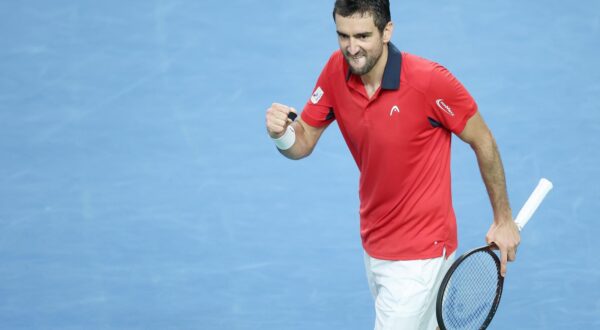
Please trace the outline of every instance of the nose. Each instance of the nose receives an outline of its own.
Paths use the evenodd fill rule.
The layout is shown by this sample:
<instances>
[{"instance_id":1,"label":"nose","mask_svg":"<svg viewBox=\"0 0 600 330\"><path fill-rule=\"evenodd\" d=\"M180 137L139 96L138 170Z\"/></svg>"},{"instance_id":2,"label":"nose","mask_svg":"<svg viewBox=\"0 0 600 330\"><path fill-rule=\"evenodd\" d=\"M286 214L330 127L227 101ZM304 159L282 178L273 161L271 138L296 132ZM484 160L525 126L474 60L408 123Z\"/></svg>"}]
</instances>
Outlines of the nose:
<instances>
[{"instance_id":1,"label":"nose","mask_svg":"<svg viewBox=\"0 0 600 330\"><path fill-rule=\"evenodd\" d=\"M353 56L358 54L360 50L360 48L358 45L357 41L353 38L349 38L348 44L347 47L347 51L349 55Z\"/></svg>"}]
</instances>

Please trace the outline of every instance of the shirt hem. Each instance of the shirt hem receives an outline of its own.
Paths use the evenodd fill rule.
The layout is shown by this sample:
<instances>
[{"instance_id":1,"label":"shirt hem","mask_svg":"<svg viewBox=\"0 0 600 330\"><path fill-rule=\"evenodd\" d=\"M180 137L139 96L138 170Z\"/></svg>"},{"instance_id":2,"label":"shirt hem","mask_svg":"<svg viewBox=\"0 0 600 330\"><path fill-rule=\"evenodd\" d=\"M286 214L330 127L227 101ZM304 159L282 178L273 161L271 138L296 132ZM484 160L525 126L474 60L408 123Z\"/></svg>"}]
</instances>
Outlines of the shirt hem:
<instances>
[{"instance_id":1,"label":"shirt hem","mask_svg":"<svg viewBox=\"0 0 600 330\"><path fill-rule=\"evenodd\" d=\"M442 257L444 254L444 246L446 250L444 255L449 256L457 250L456 246L443 245L441 249L437 249L433 251L427 253L417 254L413 255L413 254L408 255L404 254L397 254L387 255L376 253L369 252L367 248L363 246L364 251L371 257L379 260L398 261L421 260L432 259Z\"/></svg>"},{"instance_id":2,"label":"shirt hem","mask_svg":"<svg viewBox=\"0 0 600 330\"><path fill-rule=\"evenodd\" d=\"M309 116L307 112L303 111L301 114L301 117L304 122L313 127L317 127L317 128L326 126L332 122L334 120L326 121L321 121L313 118Z\"/></svg>"}]
</instances>

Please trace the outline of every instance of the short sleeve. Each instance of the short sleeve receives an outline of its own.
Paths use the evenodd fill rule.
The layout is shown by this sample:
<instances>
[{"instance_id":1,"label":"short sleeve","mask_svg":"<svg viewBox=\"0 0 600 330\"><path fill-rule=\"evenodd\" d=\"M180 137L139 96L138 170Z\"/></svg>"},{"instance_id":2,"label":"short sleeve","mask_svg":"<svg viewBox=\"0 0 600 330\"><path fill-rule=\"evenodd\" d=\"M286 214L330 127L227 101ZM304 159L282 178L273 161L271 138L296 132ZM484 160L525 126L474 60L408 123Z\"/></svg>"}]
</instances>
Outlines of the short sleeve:
<instances>
[{"instance_id":1,"label":"short sleeve","mask_svg":"<svg viewBox=\"0 0 600 330\"><path fill-rule=\"evenodd\" d=\"M430 106L430 117L441 124L441 125L455 134L460 134L463 130L467 122L477 111L477 105L474 99L466 89L447 69L440 65L436 65L433 69L429 87L426 93L427 100Z\"/></svg>"},{"instance_id":2,"label":"short sleeve","mask_svg":"<svg viewBox=\"0 0 600 330\"><path fill-rule=\"evenodd\" d=\"M322 127L331 123L335 118L333 111L333 91L331 87L333 85L331 79L332 75L335 70L335 58L336 54L334 53L329 60L322 71L312 92L311 96L305 105L301 115L302 119L308 124L314 127Z\"/></svg>"}]
</instances>

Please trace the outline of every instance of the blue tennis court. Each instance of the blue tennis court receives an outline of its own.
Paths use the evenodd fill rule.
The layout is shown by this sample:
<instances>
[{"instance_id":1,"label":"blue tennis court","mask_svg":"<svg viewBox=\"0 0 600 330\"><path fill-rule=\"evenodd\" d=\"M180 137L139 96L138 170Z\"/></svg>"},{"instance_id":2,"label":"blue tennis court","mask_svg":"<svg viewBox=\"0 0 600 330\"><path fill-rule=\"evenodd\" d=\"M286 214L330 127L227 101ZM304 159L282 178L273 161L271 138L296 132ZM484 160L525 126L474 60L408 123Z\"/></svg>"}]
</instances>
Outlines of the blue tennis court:
<instances>
[{"instance_id":1,"label":"blue tennis court","mask_svg":"<svg viewBox=\"0 0 600 330\"><path fill-rule=\"evenodd\" d=\"M337 46L331 14L333 1L162 0L150 1L29 1L0 1L0 329L372 329L374 312L362 262L358 213L358 172L335 123L327 130L310 158L296 162L281 157L266 134L264 113L273 101L301 108L309 97L321 68ZM600 255L597 251L600 224L596 214L600 199L600 1L470 1L440 2L393 1L394 43L402 50L442 63L467 86L498 141L507 176L509 194L515 214L541 177L552 179L555 187L523 233L517 261L509 265L502 302L491 329L600 329ZM493 217L472 150L455 138L452 165L454 203L459 221L459 253L481 245Z\"/></svg>"}]
</instances>

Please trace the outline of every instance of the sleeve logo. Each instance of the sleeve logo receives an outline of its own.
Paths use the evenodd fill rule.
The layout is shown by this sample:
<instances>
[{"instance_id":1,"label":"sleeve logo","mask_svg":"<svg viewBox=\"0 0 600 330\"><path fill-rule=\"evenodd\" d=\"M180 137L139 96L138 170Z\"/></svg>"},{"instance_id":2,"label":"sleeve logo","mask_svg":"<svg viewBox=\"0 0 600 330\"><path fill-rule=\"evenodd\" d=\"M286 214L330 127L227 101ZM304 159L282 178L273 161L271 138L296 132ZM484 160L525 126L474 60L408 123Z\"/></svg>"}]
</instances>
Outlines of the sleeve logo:
<instances>
[{"instance_id":1,"label":"sleeve logo","mask_svg":"<svg viewBox=\"0 0 600 330\"><path fill-rule=\"evenodd\" d=\"M324 94L324 91L320 88L322 87L317 87L317 88L312 95L310 99L313 104L317 104Z\"/></svg>"},{"instance_id":2,"label":"sleeve logo","mask_svg":"<svg viewBox=\"0 0 600 330\"><path fill-rule=\"evenodd\" d=\"M442 100L444 99L437 99L436 102L437 106L443 111L451 116L453 116L455 115L451 108Z\"/></svg>"}]
</instances>

